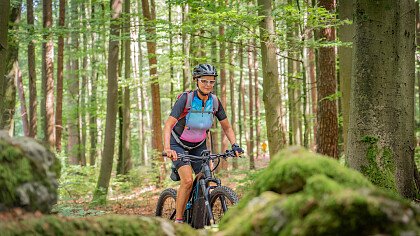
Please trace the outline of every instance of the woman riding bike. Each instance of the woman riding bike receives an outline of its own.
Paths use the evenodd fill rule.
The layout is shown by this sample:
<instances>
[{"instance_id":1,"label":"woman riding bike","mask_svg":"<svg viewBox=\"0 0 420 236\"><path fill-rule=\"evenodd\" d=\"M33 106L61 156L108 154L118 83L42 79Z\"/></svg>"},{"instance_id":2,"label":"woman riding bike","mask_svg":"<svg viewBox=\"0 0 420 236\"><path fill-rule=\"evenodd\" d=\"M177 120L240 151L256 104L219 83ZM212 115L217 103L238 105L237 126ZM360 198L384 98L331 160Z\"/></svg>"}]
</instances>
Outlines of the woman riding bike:
<instances>
[{"instance_id":1,"label":"woman riding bike","mask_svg":"<svg viewBox=\"0 0 420 236\"><path fill-rule=\"evenodd\" d=\"M213 121L213 116L217 117L225 134L232 145L232 149L238 157L244 150L237 144L233 130L220 101L215 95L211 93L216 82L217 72L214 66L207 64L200 64L193 69L193 79L196 83L197 89L188 93L187 91L181 95L173 106L171 113L164 126L164 151L168 157L172 159L174 165L177 170L180 177L180 188L179 186L176 202L176 223L183 223L183 215L193 183L193 179L192 170L196 174L200 172L201 164L189 163L178 160L177 153L183 153L187 150L189 154L199 156L203 150L207 150L206 143L207 132L211 128Z\"/></svg>"}]
</instances>

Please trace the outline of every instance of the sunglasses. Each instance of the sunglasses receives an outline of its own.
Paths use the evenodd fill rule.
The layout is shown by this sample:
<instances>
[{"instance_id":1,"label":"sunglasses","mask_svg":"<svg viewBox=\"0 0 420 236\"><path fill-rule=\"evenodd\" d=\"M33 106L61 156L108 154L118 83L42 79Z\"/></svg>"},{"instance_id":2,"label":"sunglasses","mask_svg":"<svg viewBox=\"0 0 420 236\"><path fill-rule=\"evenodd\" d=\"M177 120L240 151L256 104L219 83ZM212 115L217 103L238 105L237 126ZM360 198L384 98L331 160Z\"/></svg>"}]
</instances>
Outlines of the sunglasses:
<instances>
[{"instance_id":1,"label":"sunglasses","mask_svg":"<svg viewBox=\"0 0 420 236\"><path fill-rule=\"evenodd\" d=\"M208 85L212 85L213 86L214 85L216 81L214 80L199 79L197 80L203 84Z\"/></svg>"}]
</instances>

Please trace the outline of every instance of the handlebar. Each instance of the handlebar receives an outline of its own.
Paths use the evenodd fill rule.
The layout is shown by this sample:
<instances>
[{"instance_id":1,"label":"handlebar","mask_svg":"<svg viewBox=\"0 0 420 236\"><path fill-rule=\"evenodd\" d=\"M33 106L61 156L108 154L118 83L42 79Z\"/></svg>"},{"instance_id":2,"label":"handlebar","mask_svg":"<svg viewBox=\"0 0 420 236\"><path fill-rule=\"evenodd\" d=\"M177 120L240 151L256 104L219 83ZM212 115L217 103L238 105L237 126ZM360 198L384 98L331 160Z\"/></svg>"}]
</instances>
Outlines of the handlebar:
<instances>
[{"instance_id":1,"label":"handlebar","mask_svg":"<svg viewBox=\"0 0 420 236\"><path fill-rule=\"evenodd\" d=\"M234 151L232 150L226 150L226 152L225 153L213 154L205 153L200 156L190 155L191 154L178 153L178 158L186 162L192 160L213 160L219 158L223 158L225 159L229 157L235 157L236 155ZM167 155L167 153L166 152L162 152L162 156L166 157Z\"/></svg>"}]
</instances>

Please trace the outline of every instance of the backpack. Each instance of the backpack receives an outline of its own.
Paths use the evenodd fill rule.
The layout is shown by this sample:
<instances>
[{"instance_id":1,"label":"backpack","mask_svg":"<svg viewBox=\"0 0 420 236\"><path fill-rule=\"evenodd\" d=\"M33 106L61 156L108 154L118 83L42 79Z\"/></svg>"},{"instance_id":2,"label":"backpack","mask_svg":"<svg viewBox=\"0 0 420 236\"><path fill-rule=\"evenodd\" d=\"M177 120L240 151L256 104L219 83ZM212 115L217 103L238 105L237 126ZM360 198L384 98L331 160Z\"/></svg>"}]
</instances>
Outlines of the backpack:
<instances>
[{"instance_id":1,"label":"backpack","mask_svg":"<svg viewBox=\"0 0 420 236\"><path fill-rule=\"evenodd\" d=\"M183 118L188 114L191 109L191 104L194 98L194 91L185 91L177 96L177 101L183 94L187 94L187 98L186 103L184 107L184 109L182 113L178 119L179 120ZM219 108L219 101L217 97L217 96L212 93L210 93L213 99L213 115L215 115Z\"/></svg>"}]
</instances>

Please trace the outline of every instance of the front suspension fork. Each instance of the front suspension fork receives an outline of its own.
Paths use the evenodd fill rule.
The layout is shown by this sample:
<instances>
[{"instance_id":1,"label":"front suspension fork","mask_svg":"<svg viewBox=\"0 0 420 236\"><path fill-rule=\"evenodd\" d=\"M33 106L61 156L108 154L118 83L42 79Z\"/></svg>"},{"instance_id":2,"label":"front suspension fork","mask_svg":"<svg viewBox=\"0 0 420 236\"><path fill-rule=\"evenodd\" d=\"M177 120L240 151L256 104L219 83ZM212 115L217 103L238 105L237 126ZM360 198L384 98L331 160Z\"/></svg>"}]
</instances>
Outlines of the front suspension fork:
<instances>
[{"instance_id":1,"label":"front suspension fork","mask_svg":"<svg viewBox=\"0 0 420 236\"><path fill-rule=\"evenodd\" d=\"M209 193L206 187L205 180L201 178L199 182L202 190L203 196L204 194L205 206L207 210L208 214L208 216L210 221L210 225L213 225L214 223L214 216L213 216L211 207L209 201Z\"/></svg>"}]
</instances>

